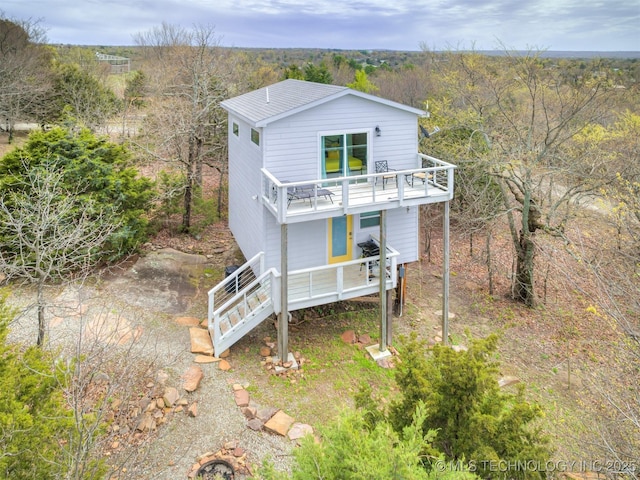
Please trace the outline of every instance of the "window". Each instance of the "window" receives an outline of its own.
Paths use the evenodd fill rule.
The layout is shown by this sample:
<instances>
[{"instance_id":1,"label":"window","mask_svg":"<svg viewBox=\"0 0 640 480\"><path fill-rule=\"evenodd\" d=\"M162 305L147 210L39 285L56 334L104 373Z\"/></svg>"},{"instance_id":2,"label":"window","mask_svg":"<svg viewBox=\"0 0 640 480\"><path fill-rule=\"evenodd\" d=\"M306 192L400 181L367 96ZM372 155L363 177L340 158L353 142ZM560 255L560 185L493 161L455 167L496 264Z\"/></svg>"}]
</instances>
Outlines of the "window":
<instances>
[{"instance_id":1,"label":"window","mask_svg":"<svg viewBox=\"0 0 640 480\"><path fill-rule=\"evenodd\" d=\"M360 229L368 228L380 225L380 211L376 211L372 212L368 212L360 214Z\"/></svg>"},{"instance_id":2,"label":"window","mask_svg":"<svg viewBox=\"0 0 640 480\"><path fill-rule=\"evenodd\" d=\"M260 144L260 135L258 131L252 128L251 131L251 141L257 145L259 146Z\"/></svg>"},{"instance_id":3,"label":"window","mask_svg":"<svg viewBox=\"0 0 640 480\"><path fill-rule=\"evenodd\" d=\"M368 135L365 131L356 133L340 134L322 136L322 172L323 178L337 177L367 174Z\"/></svg>"},{"instance_id":4,"label":"window","mask_svg":"<svg viewBox=\"0 0 640 480\"><path fill-rule=\"evenodd\" d=\"M233 122L232 129L233 133L235 136L239 136L239 125L235 122Z\"/></svg>"}]
</instances>

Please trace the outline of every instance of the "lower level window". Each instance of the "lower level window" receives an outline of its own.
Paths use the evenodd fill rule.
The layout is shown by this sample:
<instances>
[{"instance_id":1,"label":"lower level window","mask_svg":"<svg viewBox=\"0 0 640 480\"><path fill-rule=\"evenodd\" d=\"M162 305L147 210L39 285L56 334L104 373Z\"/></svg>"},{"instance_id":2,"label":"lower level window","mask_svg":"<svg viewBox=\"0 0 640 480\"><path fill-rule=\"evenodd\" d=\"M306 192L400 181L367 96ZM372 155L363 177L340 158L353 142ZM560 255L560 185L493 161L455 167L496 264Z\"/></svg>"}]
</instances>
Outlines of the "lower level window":
<instances>
[{"instance_id":1,"label":"lower level window","mask_svg":"<svg viewBox=\"0 0 640 480\"><path fill-rule=\"evenodd\" d=\"M360 214L360 229L372 227L380 225L380 211L375 211L373 212L368 212Z\"/></svg>"}]
</instances>

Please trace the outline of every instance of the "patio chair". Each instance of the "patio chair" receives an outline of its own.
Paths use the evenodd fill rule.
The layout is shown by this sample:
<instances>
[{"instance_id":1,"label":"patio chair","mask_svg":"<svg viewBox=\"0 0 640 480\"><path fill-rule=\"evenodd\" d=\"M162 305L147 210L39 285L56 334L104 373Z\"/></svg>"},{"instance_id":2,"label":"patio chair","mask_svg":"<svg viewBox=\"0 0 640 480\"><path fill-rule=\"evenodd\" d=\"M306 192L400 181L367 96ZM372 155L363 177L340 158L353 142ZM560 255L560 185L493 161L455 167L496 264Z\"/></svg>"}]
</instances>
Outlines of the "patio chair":
<instances>
[{"instance_id":1,"label":"patio chair","mask_svg":"<svg viewBox=\"0 0 640 480\"><path fill-rule=\"evenodd\" d=\"M425 184L427 180L431 180L433 177L433 175L429 173L425 172L415 172L417 173L413 173L406 175L406 179L408 184L412 187L414 186L414 182L416 178L417 179L421 180L423 185Z\"/></svg>"},{"instance_id":2,"label":"patio chair","mask_svg":"<svg viewBox=\"0 0 640 480\"><path fill-rule=\"evenodd\" d=\"M319 187L317 187L313 184L305 184L295 188L296 193L301 193L304 195L308 194L311 202L314 197L323 197L325 200L328 199L330 200L332 204L334 203L332 197L335 194L327 189Z\"/></svg>"},{"instance_id":3,"label":"patio chair","mask_svg":"<svg viewBox=\"0 0 640 480\"><path fill-rule=\"evenodd\" d=\"M375 173L382 173L393 172L397 170L388 168L388 163L385 159L381 161L375 161ZM375 183L377 184L378 179L382 179L383 190L388 179L395 179L397 187L397 177L394 173L389 175L384 175L380 177L376 177Z\"/></svg>"},{"instance_id":4,"label":"patio chair","mask_svg":"<svg viewBox=\"0 0 640 480\"><path fill-rule=\"evenodd\" d=\"M311 206L313 203L313 198L322 197L330 200L332 204L334 203L332 197L335 194L327 189L321 188L317 188L312 184L305 184L294 187L288 187L288 206L294 200L300 199L304 200L309 199Z\"/></svg>"}]
</instances>

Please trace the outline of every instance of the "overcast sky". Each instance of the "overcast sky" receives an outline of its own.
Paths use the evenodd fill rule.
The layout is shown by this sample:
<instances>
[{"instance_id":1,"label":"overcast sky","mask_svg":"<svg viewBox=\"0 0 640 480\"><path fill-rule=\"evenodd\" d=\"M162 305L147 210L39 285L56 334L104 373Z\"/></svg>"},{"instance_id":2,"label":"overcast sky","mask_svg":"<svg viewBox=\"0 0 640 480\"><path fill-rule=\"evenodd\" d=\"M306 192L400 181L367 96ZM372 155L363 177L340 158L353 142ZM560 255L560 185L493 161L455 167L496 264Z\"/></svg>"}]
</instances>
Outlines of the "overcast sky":
<instances>
[{"instance_id":1,"label":"overcast sky","mask_svg":"<svg viewBox=\"0 0 640 480\"><path fill-rule=\"evenodd\" d=\"M149 31L163 22L188 28L196 24L213 26L222 46L237 47L301 47L311 48L420 50L421 43L433 49L458 48L474 48L480 50L500 49L500 43L510 49L539 49L581 51L640 51L640 0L297 0L1 0L0 11L8 19L40 20L50 43L97 45L132 45L134 33Z\"/></svg>"}]
</instances>

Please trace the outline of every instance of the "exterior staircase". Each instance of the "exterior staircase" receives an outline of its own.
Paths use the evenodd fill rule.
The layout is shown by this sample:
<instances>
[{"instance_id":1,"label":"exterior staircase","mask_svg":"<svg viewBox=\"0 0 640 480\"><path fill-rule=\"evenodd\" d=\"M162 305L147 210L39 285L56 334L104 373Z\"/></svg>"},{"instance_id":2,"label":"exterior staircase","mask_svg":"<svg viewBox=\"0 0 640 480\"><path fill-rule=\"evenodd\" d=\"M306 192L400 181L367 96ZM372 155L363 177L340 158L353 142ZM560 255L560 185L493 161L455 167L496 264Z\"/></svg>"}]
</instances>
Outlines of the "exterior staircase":
<instances>
[{"instance_id":1,"label":"exterior staircase","mask_svg":"<svg viewBox=\"0 0 640 480\"><path fill-rule=\"evenodd\" d=\"M280 311L279 305L274 305L273 299L278 297L280 275L273 268L263 272L263 261L264 255L260 253L244 264L209 291L208 320L208 326L214 349L214 355L219 355L238 341L250 331L271 315Z\"/></svg>"},{"instance_id":2,"label":"exterior staircase","mask_svg":"<svg viewBox=\"0 0 640 480\"><path fill-rule=\"evenodd\" d=\"M208 328L214 349L214 355L218 356L270 316L281 312L281 288L282 276L275 268L265 269L264 254L261 252L232 272L228 272L228 276L208 292ZM367 256L345 262L288 272L288 311L345 300L359 296L379 293L379 267L380 256L377 252L378 248ZM387 245L387 267L383 269L386 273L386 289L395 288L398 252ZM372 238L375 245L379 245L376 239Z\"/></svg>"}]
</instances>

